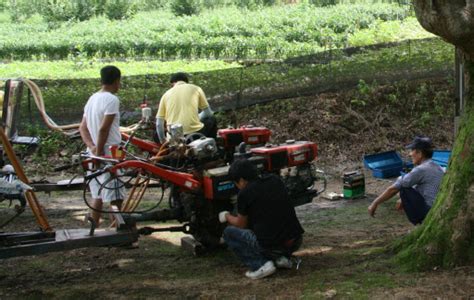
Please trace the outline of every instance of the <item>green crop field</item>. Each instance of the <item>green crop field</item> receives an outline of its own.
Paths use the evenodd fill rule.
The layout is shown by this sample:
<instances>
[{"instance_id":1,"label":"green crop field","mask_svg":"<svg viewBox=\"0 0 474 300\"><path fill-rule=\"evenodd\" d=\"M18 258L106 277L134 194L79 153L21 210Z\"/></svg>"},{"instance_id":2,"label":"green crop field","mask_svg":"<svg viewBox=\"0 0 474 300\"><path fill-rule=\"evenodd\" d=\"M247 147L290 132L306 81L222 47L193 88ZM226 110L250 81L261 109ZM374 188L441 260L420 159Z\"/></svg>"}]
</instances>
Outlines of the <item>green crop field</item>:
<instances>
[{"instance_id":1,"label":"green crop field","mask_svg":"<svg viewBox=\"0 0 474 300\"><path fill-rule=\"evenodd\" d=\"M205 10L193 16L176 16L168 9L143 11L128 19L112 20L99 16L86 21L74 21L50 24L37 14L22 22L13 22L4 14L0 14L0 22L5 31L0 37L0 78L25 77L35 79L43 92L48 109L54 118L74 119L87 98L98 88L99 69L108 64L117 65L123 72L123 88L119 95L125 110L133 110L145 95L155 102L169 86L168 82L169 74L178 71L191 73L193 82L203 87L210 99L221 102L212 104L224 109L238 104L233 103L237 98L258 100L296 95L309 89L315 91L330 86L337 88L362 80L368 81L401 78L446 72L453 64L452 47L438 39L425 39L433 36L420 26L407 4L344 4L322 7L305 4L262 7L256 10L240 9L234 6Z\"/></svg>"},{"instance_id":2,"label":"green crop field","mask_svg":"<svg viewBox=\"0 0 474 300\"><path fill-rule=\"evenodd\" d=\"M338 48L403 38L403 34L392 33L383 35L385 31L420 32L419 25L413 26L413 20L407 20L408 26L404 22L410 13L409 5L402 6L395 4L368 4L340 5L321 7L301 4L299 5L273 6L251 11L230 7L204 11L198 15L178 17L166 10L160 11L142 12L130 19L122 20L111 20L99 16L83 22L65 22L51 26L38 17L23 23L10 23L3 19L0 41L0 58L7 60L25 60L64 59L73 57L100 58L150 57L166 60L176 59L219 58L243 59L248 58L281 58L307 54L332 48ZM378 37L376 29L385 21L397 21L389 26Z\"/></svg>"}]
</instances>

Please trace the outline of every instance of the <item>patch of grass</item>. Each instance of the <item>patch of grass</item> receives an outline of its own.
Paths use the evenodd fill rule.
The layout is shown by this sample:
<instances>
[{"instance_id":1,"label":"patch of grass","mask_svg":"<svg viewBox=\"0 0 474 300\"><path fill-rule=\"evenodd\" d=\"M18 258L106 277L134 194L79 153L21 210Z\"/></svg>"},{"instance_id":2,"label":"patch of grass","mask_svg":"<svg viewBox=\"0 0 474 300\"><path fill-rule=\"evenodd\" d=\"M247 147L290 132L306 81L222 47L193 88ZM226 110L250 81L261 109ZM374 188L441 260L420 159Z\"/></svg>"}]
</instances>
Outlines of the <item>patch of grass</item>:
<instances>
[{"instance_id":1,"label":"patch of grass","mask_svg":"<svg viewBox=\"0 0 474 300\"><path fill-rule=\"evenodd\" d=\"M350 262L359 258L353 251L347 251L334 254L328 254L336 256L337 260L346 265L337 265L314 272L311 276L303 292L303 297L310 299L317 297L324 298L326 292L334 289L340 298L350 298L363 299L372 294L375 289L384 288L393 288L397 286L398 276L392 272L393 266L389 260L372 255L371 258L361 262ZM366 248L362 250L368 252L373 251L372 248Z\"/></svg>"},{"instance_id":2,"label":"patch of grass","mask_svg":"<svg viewBox=\"0 0 474 300\"><path fill-rule=\"evenodd\" d=\"M333 209L327 209L317 210L316 216L312 210L312 214L301 214L301 220L310 227L316 227L319 229L340 229L344 228L351 229L365 229L375 224L378 225L395 221L399 221L401 216L394 211L395 202L395 198L386 202L378 207L376 218L371 218L367 212L367 208L371 201L370 199L346 200L340 200L343 201L348 201L340 207Z\"/></svg>"},{"instance_id":3,"label":"patch of grass","mask_svg":"<svg viewBox=\"0 0 474 300\"><path fill-rule=\"evenodd\" d=\"M184 60L166 61L153 60L141 61L130 60L104 61L85 58L84 59L49 61L15 61L8 63L0 64L0 77L8 78L23 77L34 79L75 79L92 78L97 79L100 75L99 71L103 66L112 64L121 69L123 76L133 76L151 74L169 74L181 70L189 73L227 69L240 67L239 63L229 63L219 60L204 60L188 61Z\"/></svg>"}]
</instances>

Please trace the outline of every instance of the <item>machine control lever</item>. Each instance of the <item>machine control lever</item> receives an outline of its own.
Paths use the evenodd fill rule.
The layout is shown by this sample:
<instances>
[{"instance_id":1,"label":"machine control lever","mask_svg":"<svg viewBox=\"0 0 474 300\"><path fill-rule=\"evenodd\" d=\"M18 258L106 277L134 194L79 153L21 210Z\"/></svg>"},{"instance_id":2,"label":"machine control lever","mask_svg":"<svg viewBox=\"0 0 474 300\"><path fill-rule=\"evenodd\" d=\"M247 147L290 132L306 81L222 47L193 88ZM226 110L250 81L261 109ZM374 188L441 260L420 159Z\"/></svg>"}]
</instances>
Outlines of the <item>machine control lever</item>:
<instances>
[{"instance_id":1,"label":"machine control lever","mask_svg":"<svg viewBox=\"0 0 474 300\"><path fill-rule=\"evenodd\" d=\"M183 226L179 226L160 228L148 227L144 227L137 230L140 235L149 235L155 232L181 232L189 234L192 233L192 232L190 224L185 224Z\"/></svg>"}]
</instances>

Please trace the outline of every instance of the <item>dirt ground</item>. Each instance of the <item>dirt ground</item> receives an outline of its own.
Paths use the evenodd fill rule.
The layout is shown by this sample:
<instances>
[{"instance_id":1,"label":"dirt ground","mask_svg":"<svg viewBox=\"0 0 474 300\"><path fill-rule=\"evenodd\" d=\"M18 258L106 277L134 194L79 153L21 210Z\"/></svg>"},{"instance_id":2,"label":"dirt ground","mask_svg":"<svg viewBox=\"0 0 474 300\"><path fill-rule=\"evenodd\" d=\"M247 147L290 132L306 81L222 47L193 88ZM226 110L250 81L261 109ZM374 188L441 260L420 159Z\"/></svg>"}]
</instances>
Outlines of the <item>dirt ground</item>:
<instances>
[{"instance_id":1,"label":"dirt ground","mask_svg":"<svg viewBox=\"0 0 474 300\"><path fill-rule=\"evenodd\" d=\"M376 218L368 217L367 206L374 197L390 184L390 180L376 180L366 173L366 197L361 199L329 201L319 196L310 203L297 208L297 213L306 232L303 245L296 255L303 260L299 269L281 270L271 277L256 281L245 278L244 274L246 270L228 250L220 250L197 258L180 247L180 238L185 234L175 233L159 233L140 238L138 249L110 248L85 248L36 256L14 258L3 260L0 272L0 298L103 298L126 299L131 298L196 299L246 299L269 298L285 299L304 298L333 298L337 299L356 298L420 299L425 298L450 299L472 299L474 295L474 266L470 266L448 270L434 269L428 272L408 273L400 269L392 260L393 254L387 249L394 240L403 236L415 228L408 223L405 216L394 209L394 200L380 207ZM55 229L68 228L88 228L82 218L87 211L80 192L66 192L53 195L37 194L47 213L50 223ZM30 213L25 213L4 231L32 230L36 225ZM343 185L338 174L331 174L327 191L340 192Z\"/></svg>"}]
</instances>

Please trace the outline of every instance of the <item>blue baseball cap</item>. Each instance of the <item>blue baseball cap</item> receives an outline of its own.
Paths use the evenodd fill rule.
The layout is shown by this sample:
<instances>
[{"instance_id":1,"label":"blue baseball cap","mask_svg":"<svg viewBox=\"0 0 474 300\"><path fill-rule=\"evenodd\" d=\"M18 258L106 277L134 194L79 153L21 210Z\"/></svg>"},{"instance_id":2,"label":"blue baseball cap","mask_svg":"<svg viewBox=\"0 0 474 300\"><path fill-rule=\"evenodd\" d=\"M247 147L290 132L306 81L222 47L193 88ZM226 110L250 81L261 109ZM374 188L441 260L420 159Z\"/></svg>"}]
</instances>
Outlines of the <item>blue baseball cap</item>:
<instances>
[{"instance_id":1,"label":"blue baseball cap","mask_svg":"<svg viewBox=\"0 0 474 300\"><path fill-rule=\"evenodd\" d=\"M433 146L431 138L424 136L416 136L412 142L405 147L406 149L410 149L410 150L414 149L421 150L428 150L433 148Z\"/></svg>"}]
</instances>

